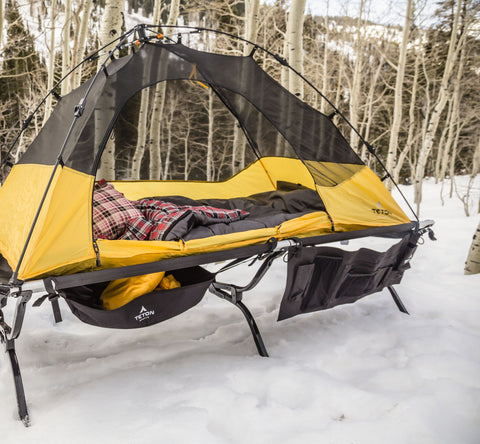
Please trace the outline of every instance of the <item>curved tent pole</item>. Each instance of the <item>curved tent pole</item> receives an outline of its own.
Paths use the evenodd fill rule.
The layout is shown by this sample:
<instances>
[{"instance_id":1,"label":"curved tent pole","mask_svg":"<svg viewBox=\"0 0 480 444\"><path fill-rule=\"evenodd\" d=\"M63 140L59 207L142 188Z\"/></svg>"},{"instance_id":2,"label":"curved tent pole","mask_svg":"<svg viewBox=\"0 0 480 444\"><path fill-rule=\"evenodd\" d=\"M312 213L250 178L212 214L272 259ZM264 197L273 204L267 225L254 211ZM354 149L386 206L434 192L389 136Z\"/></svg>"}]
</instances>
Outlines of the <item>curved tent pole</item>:
<instances>
[{"instance_id":1,"label":"curved tent pole","mask_svg":"<svg viewBox=\"0 0 480 444\"><path fill-rule=\"evenodd\" d=\"M356 134L362 143L366 146L368 150L376 159L386 173L386 178L390 179L398 191L417 221L419 223L419 218L394 179L382 161L377 154L375 148L368 142L351 122L347 118L319 89L288 63L285 58L249 40L224 31L208 28L183 25L138 25L142 30L146 29L155 32L148 28L161 28L191 29L197 32L205 31L228 36L235 39L253 45L252 55L258 48L271 56L281 64L289 69L302 79L306 83L330 105L334 109L334 114L338 114L344 121ZM170 37L161 35L172 42L174 42ZM147 36L142 41L150 40ZM156 34L153 38L158 38Z\"/></svg>"},{"instance_id":2,"label":"curved tent pole","mask_svg":"<svg viewBox=\"0 0 480 444\"><path fill-rule=\"evenodd\" d=\"M109 51L108 56L97 71L84 95L74 109L74 117L58 155L52 172L34 218L29 232L16 267L10 279L10 283L14 285L18 285L22 284L18 280L18 273L37 222L42 208L58 167L63 164L62 156L68 141L78 120L82 115L85 108L87 98L97 78L104 70L108 61L115 51L121 47L127 38L135 32L137 29L136 27L114 40L113 41L121 40L113 49ZM112 43L108 43L107 47Z\"/></svg>"},{"instance_id":3,"label":"curved tent pole","mask_svg":"<svg viewBox=\"0 0 480 444\"><path fill-rule=\"evenodd\" d=\"M31 114L25 119L19 132L15 139L12 143L0 165L0 172L8 161L8 158L24 131L26 130L34 116L45 102L50 95L52 94L59 97L54 91L77 69L85 63L89 61L92 61L100 57L99 53L114 42L123 38L125 34L115 39L102 47L98 49L86 57L70 70L65 76L61 78L43 98Z\"/></svg>"}]
</instances>

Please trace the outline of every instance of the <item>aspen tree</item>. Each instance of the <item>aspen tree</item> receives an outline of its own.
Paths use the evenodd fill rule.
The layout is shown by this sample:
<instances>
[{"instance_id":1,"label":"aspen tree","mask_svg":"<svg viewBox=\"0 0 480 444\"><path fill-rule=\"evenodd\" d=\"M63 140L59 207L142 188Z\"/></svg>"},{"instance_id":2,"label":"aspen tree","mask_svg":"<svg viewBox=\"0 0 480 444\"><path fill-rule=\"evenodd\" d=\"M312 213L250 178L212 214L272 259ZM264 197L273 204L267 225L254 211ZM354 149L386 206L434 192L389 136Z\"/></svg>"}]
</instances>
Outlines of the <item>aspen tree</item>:
<instances>
[{"instance_id":1,"label":"aspen tree","mask_svg":"<svg viewBox=\"0 0 480 444\"><path fill-rule=\"evenodd\" d=\"M62 78L66 76L70 68L70 30L72 19L72 4L71 0L65 0L65 16L64 25L62 31ZM70 81L64 81L61 85L61 95L63 96L67 94L70 90Z\"/></svg>"},{"instance_id":2,"label":"aspen tree","mask_svg":"<svg viewBox=\"0 0 480 444\"><path fill-rule=\"evenodd\" d=\"M329 1L327 0L326 13L324 19L325 32L324 39L323 69L322 92L326 94L328 86L329 79L328 72L328 59L329 51L328 47L329 37L329 26L328 17L329 5ZM320 108L320 112L325 113L327 104L325 100L321 100Z\"/></svg>"},{"instance_id":3,"label":"aspen tree","mask_svg":"<svg viewBox=\"0 0 480 444\"><path fill-rule=\"evenodd\" d=\"M147 134L148 130L147 125L147 121L149 109L150 97L150 88L144 88L141 93L140 107L137 128L137 133L138 131L136 146L132 162L131 173L131 180L140 180L141 164L145 151L147 142ZM160 2L156 2L155 4L153 16L153 23L156 24L160 22Z\"/></svg>"},{"instance_id":4,"label":"aspen tree","mask_svg":"<svg viewBox=\"0 0 480 444\"><path fill-rule=\"evenodd\" d=\"M104 46L121 35L121 29L123 21L124 0L106 0L100 31L100 46ZM101 163L97 173L97 177L112 181L115 177L115 150L114 133L112 132L104 149L101 159ZM103 130L105 126L103 120L109 117L98 115L95 122L99 124L100 131L96 131L95 136L95 142L98 147L103 139ZM114 47L117 41L105 48L105 53L98 60L98 70L108 56L108 52Z\"/></svg>"},{"instance_id":5,"label":"aspen tree","mask_svg":"<svg viewBox=\"0 0 480 444\"><path fill-rule=\"evenodd\" d=\"M0 0L0 49L2 48L3 32L4 14L3 0Z\"/></svg>"},{"instance_id":6,"label":"aspen tree","mask_svg":"<svg viewBox=\"0 0 480 444\"><path fill-rule=\"evenodd\" d=\"M459 51L465 40L465 33L458 38L459 21L460 13L462 9L463 0L458 0L457 7L454 18L447 56L439 91L433 110L426 122L426 129L424 139L419 154L415 170L414 181L414 200L417 205L417 214L419 213L422 196L422 185L427 161L434 144L436 134L442 113L448 100L448 92L451 76L457 60Z\"/></svg>"},{"instance_id":7,"label":"aspen tree","mask_svg":"<svg viewBox=\"0 0 480 444\"><path fill-rule=\"evenodd\" d=\"M157 180L161 178L162 168L161 158L160 135L161 125L165 103L165 99L166 85L164 81L156 85L153 100L151 116L152 116L149 134L148 145L150 156L150 165L149 176L151 180ZM172 0L170 4L170 8L167 21L167 25L172 26L176 24L179 14L180 0ZM155 23L160 23L160 9L158 9L158 17L153 18L157 20ZM169 166L165 164L164 172L168 171Z\"/></svg>"},{"instance_id":8,"label":"aspen tree","mask_svg":"<svg viewBox=\"0 0 480 444\"><path fill-rule=\"evenodd\" d=\"M363 60L364 44L364 38L362 34L363 13L364 14L366 0L360 0L360 6L359 15L357 19L357 26L355 50L355 64L352 82L350 87L349 116L349 120L354 128L358 128L360 106L361 84L363 73L362 73L364 64ZM350 146L356 151L358 151L358 146L359 142L357 133L352 129L350 133Z\"/></svg>"},{"instance_id":9,"label":"aspen tree","mask_svg":"<svg viewBox=\"0 0 480 444\"><path fill-rule=\"evenodd\" d=\"M413 80L412 80L410 100L409 110L408 131L407 140L399 155L393 172L393 176L396 183L398 183L403 165L415 142L418 137L416 130L418 126L415 116L415 112L417 100L418 84L420 57L417 51L415 59Z\"/></svg>"},{"instance_id":10,"label":"aspen tree","mask_svg":"<svg viewBox=\"0 0 480 444\"><path fill-rule=\"evenodd\" d=\"M467 258L465 266L464 273L467 275L480 273L480 222L473 237L469 252Z\"/></svg>"},{"instance_id":11,"label":"aspen tree","mask_svg":"<svg viewBox=\"0 0 480 444\"><path fill-rule=\"evenodd\" d=\"M397 73L394 94L394 99L393 120L390 134L386 167L387 171L391 173L397 161L397 157L399 136L402 120L402 102L404 78L406 63L407 45L409 40L413 9L413 0L408 0L407 4L405 20L397 68ZM386 183L389 190L393 189L393 183L389 178Z\"/></svg>"},{"instance_id":12,"label":"aspen tree","mask_svg":"<svg viewBox=\"0 0 480 444\"><path fill-rule=\"evenodd\" d=\"M213 97L213 92L210 87L208 94L208 138L207 145L206 168L206 180L211 182L213 175L213 144L214 122Z\"/></svg>"},{"instance_id":13,"label":"aspen tree","mask_svg":"<svg viewBox=\"0 0 480 444\"><path fill-rule=\"evenodd\" d=\"M88 27L90 16L92 10L93 0L84 0L83 5L83 11L79 29L79 31L76 35L76 40L75 47L73 52L72 61L72 67L79 63L83 58L85 51L86 44L88 31ZM81 65L74 72L72 88L73 89L79 86L81 82L83 65Z\"/></svg>"},{"instance_id":14,"label":"aspen tree","mask_svg":"<svg viewBox=\"0 0 480 444\"><path fill-rule=\"evenodd\" d=\"M52 89L54 81L55 50L55 24L56 12L57 0L52 0L51 8L50 13L50 31L49 54L49 58L47 72L47 90L49 91ZM52 95L49 95L46 100L43 124L45 124L49 117L52 111Z\"/></svg>"},{"instance_id":15,"label":"aspen tree","mask_svg":"<svg viewBox=\"0 0 480 444\"><path fill-rule=\"evenodd\" d=\"M303 28L305 9L306 0L292 0L288 17L286 37L285 35L287 46L287 52L285 55L290 65L299 72L303 73L303 49L302 45L303 33ZM303 98L303 83L300 77L291 73L288 75L288 88L291 93Z\"/></svg>"},{"instance_id":16,"label":"aspen tree","mask_svg":"<svg viewBox=\"0 0 480 444\"><path fill-rule=\"evenodd\" d=\"M362 123L359 128L360 132L362 133L364 138L368 141L370 137L371 128L374 123L375 119L373 108L374 108L374 103L378 101L381 97L375 96L376 88L383 68L384 58L383 54L382 54L370 82L370 86L365 102L365 109L362 121ZM364 144L361 151L361 157L363 161L368 162L367 148ZM381 93L384 94L385 90Z\"/></svg>"},{"instance_id":17,"label":"aspen tree","mask_svg":"<svg viewBox=\"0 0 480 444\"><path fill-rule=\"evenodd\" d=\"M246 142L244 134L237 122L234 123L233 138L232 163L232 172L235 173L245 167L245 146ZM256 43L257 39L258 17L260 0L245 0L245 39ZM253 48L248 43L244 42L243 51L243 55L247 56Z\"/></svg>"}]
</instances>

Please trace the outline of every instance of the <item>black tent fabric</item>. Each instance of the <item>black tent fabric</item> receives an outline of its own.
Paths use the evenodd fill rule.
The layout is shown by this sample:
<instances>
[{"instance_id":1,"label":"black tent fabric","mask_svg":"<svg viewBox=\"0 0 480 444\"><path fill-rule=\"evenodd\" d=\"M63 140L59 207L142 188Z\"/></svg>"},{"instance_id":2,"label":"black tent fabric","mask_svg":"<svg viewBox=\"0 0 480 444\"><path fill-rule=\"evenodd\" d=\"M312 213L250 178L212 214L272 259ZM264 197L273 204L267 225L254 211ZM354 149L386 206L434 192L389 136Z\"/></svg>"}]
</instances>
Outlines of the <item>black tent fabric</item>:
<instances>
[{"instance_id":1,"label":"black tent fabric","mask_svg":"<svg viewBox=\"0 0 480 444\"><path fill-rule=\"evenodd\" d=\"M298 157L303 160L311 160L363 165L361 161L329 118L309 106L283 88L262 70L252 57L238 57L200 52L180 44L165 44L157 43L143 46L135 53L112 62L106 69L107 74L96 81L91 90L91 98L86 104L81 124L76 126L65 147L63 162L68 167L89 174L95 174L102 152L114 123L119 113L132 95L144 88L165 80L190 80L193 72L196 80L210 84L239 121L259 156L272 155L272 146L262 145L261 140L257 140L256 131L250 110L253 108L264 116L292 147ZM88 81L78 89L61 99L50 119L21 159L20 164L37 163L53 166L70 127L71 113L89 86Z\"/></svg>"}]
</instances>

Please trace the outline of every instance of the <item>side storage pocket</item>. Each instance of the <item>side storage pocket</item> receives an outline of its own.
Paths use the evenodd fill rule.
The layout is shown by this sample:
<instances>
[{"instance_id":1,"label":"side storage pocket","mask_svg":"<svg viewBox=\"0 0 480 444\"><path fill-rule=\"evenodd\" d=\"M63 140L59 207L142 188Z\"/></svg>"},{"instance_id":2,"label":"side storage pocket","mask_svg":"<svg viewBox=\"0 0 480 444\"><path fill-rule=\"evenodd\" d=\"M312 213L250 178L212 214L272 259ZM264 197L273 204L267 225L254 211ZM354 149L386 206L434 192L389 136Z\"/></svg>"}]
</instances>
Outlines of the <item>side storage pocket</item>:
<instances>
[{"instance_id":1,"label":"side storage pocket","mask_svg":"<svg viewBox=\"0 0 480 444\"><path fill-rule=\"evenodd\" d=\"M176 270L171 272L180 283L182 287L165 290L157 290L139 297L123 306L113 310L105 310L97 306L87 306L81 296L87 293L91 299L92 287L85 286L65 290L63 295L73 314L83 322L101 327L126 329L146 327L163 321L182 313L200 302L214 278L213 274L198 266L197 266L189 268Z\"/></svg>"},{"instance_id":2,"label":"side storage pocket","mask_svg":"<svg viewBox=\"0 0 480 444\"><path fill-rule=\"evenodd\" d=\"M380 291L385 287L399 283L405 270L409 268L408 262L413 252L417 239L412 236L407 236L384 252L363 248L356 251L345 251L339 248L327 247L308 247L292 248L288 253L287 282L280 308L278 320L283 320L298 314L327 309L339 305L353 302L367 295Z\"/></svg>"}]
</instances>

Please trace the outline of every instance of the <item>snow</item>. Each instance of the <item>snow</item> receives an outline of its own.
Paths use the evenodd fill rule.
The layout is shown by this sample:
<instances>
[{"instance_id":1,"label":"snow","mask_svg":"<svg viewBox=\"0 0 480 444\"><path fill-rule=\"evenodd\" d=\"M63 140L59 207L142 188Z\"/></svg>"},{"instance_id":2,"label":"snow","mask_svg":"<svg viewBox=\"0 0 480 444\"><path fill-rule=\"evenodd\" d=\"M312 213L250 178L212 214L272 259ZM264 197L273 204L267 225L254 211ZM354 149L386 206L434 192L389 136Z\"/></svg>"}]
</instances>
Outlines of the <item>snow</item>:
<instances>
[{"instance_id":1,"label":"snow","mask_svg":"<svg viewBox=\"0 0 480 444\"><path fill-rule=\"evenodd\" d=\"M138 330L108 330L82 324L62 305L63 323L54 326L50 307L28 308L25 326L17 346L32 422L28 430L18 421L10 367L6 355L0 361L0 397L3 405L0 420L2 443L82 443L87 442L170 443L394 443L479 443L480 435L480 275L464 276L464 263L479 216L466 217L459 198L446 199L444 207L440 203L440 186L430 181L425 182L422 217L436 219L437 242L426 241L417 251L410 269L397 289L412 316L400 314L386 290L351 305L275 322L285 280L285 264L278 259L259 286L243 299L255 315L271 357L259 357L240 310L210 294L196 307L179 316L155 326ZM228 272L224 278L245 284L252 272L246 265ZM478 201L480 185L478 180L471 198ZM14 304L8 304L5 317L11 319ZM459 189L464 191L468 178L460 178ZM413 187L403 187L403 191L411 199ZM381 240L366 240L368 245L380 246Z\"/></svg>"}]
</instances>

